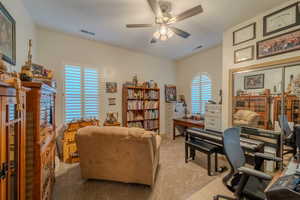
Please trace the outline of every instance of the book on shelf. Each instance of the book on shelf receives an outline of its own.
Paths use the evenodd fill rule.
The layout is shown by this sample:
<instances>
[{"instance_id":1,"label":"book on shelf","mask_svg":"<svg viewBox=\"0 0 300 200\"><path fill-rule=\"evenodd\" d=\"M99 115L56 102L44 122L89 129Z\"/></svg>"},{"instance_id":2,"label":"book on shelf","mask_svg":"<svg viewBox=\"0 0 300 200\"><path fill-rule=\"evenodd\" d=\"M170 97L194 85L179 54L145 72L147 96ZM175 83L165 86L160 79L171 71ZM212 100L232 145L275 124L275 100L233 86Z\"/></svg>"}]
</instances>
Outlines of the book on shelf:
<instances>
[{"instance_id":1,"label":"book on shelf","mask_svg":"<svg viewBox=\"0 0 300 200\"><path fill-rule=\"evenodd\" d=\"M150 91L145 92L145 99L149 99L156 100L159 98L159 91L152 90L148 90Z\"/></svg>"},{"instance_id":2,"label":"book on shelf","mask_svg":"<svg viewBox=\"0 0 300 200\"><path fill-rule=\"evenodd\" d=\"M144 108L145 109L157 109L158 107L158 103L160 102L156 101L145 101Z\"/></svg>"},{"instance_id":3,"label":"book on shelf","mask_svg":"<svg viewBox=\"0 0 300 200\"><path fill-rule=\"evenodd\" d=\"M128 101L128 110L142 110L143 108L143 101L137 100L133 100L135 101Z\"/></svg>"},{"instance_id":4,"label":"book on shelf","mask_svg":"<svg viewBox=\"0 0 300 200\"><path fill-rule=\"evenodd\" d=\"M144 120L143 114L139 112L129 111L127 113L127 121L133 121Z\"/></svg>"},{"instance_id":5,"label":"book on shelf","mask_svg":"<svg viewBox=\"0 0 300 200\"><path fill-rule=\"evenodd\" d=\"M144 116L144 117L146 120L149 119L147 120L152 119L158 119L159 115L158 117L159 113L158 110L146 110Z\"/></svg>"},{"instance_id":6,"label":"book on shelf","mask_svg":"<svg viewBox=\"0 0 300 200\"><path fill-rule=\"evenodd\" d=\"M158 124L159 126L158 121L159 120L145 120L144 123L144 129L152 130L157 129L158 129Z\"/></svg>"},{"instance_id":7,"label":"book on shelf","mask_svg":"<svg viewBox=\"0 0 300 200\"><path fill-rule=\"evenodd\" d=\"M143 94L144 94L142 90L140 90L128 89L128 99L143 99Z\"/></svg>"}]
</instances>

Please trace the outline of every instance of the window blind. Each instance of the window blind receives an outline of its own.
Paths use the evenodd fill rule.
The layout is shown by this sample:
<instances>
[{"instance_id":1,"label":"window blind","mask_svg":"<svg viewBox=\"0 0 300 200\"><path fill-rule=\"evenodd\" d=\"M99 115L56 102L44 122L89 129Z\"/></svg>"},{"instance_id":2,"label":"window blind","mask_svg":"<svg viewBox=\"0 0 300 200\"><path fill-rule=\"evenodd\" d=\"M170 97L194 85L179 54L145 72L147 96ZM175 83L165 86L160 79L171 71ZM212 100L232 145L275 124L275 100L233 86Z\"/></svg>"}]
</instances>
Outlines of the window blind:
<instances>
[{"instance_id":1,"label":"window blind","mask_svg":"<svg viewBox=\"0 0 300 200\"><path fill-rule=\"evenodd\" d=\"M196 76L192 81L192 89L191 93L192 93L191 97L192 101L192 113L195 114L204 114L205 112L205 106L208 101L211 100L212 92L211 85L211 81L207 75L198 75L200 76Z\"/></svg>"},{"instance_id":2,"label":"window blind","mask_svg":"<svg viewBox=\"0 0 300 200\"><path fill-rule=\"evenodd\" d=\"M99 85L98 80L98 74L96 70L92 69L85 69L84 72L84 117L87 118L98 118L99 103L99 99L98 86Z\"/></svg>"},{"instance_id":3,"label":"window blind","mask_svg":"<svg viewBox=\"0 0 300 200\"><path fill-rule=\"evenodd\" d=\"M96 70L92 69L85 68L78 66L74 66L67 65L65 68L64 101L65 99L65 121L67 122L83 118L98 118L99 106L99 99L98 86L99 88L98 79L98 74Z\"/></svg>"}]
</instances>

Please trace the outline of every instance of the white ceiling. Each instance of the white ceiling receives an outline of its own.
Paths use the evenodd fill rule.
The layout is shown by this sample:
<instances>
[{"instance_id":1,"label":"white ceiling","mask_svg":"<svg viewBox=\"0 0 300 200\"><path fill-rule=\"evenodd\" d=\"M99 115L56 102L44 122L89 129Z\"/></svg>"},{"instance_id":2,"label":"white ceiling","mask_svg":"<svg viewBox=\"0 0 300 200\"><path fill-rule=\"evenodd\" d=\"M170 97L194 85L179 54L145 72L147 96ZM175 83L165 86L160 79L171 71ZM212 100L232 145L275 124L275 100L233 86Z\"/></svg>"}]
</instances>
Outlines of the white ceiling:
<instances>
[{"instance_id":1,"label":"white ceiling","mask_svg":"<svg viewBox=\"0 0 300 200\"><path fill-rule=\"evenodd\" d=\"M122 47L151 54L173 59L177 59L190 54L195 53L194 48L200 45L204 45L203 49L208 48L221 43L222 39L222 33L225 29L249 19L266 10L285 2L287 0L169 0L173 6L172 14L178 14L199 4L203 7L204 13L177 23L176 27L180 28L192 34L188 39L184 39L177 36L172 37L170 40L156 44L149 43L156 28L129 29L124 26L129 23L152 23L154 20L154 16L146 0L24 0L26 6L36 23L42 26L82 36L81 29L85 29L96 33L93 39L101 41Z\"/></svg>"}]
</instances>

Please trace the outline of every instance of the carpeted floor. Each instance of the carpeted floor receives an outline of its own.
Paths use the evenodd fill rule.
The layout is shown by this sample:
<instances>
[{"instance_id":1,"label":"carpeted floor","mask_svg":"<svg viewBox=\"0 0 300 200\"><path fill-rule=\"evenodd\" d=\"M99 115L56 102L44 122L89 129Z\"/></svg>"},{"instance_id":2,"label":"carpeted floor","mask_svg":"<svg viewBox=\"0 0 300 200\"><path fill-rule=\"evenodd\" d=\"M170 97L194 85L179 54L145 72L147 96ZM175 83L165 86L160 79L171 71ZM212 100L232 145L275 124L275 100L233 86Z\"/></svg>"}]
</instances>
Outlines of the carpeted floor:
<instances>
[{"instance_id":1,"label":"carpeted floor","mask_svg":"<svg viewBox=\"0 0 300 200\"><path fill-rule=\"evenodd\" d=\"M216 176L210 177L207 175L206 164L206 158L205 154L197 153L196 160L187 164L184 161L184 138L178 137L174 142L169 136L164 136L162 140L160 165L157 176L155 185L152 189L148 186L133 184L128 184L106 181L82 180L80 173L80 168L78 164L61 164L57 173L56 181L54 191L54 200L185 200L218 177Z\"/></svg>"}]
</instances>

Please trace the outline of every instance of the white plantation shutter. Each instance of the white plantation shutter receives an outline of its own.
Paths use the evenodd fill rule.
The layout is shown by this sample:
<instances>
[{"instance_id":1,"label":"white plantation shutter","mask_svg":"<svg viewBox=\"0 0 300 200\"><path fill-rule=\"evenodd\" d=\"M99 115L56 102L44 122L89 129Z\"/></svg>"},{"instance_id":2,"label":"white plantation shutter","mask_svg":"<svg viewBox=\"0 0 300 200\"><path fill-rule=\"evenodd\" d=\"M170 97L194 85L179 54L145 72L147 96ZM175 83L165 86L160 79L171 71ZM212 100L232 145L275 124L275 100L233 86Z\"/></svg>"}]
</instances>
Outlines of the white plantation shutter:
<instances>
[{"instance_id":1,"label":"white plantation shutter","mask_svg":"<svg viewBox=\"0 0 300 200\"><path fill-rule=\"evenodd\" d=\"M207 75L198 75L200 76L196 76L192 81L192 93L191 97L192 101L192 113L195 114L204 114L205 112L205 106L208 101L211 100L211 95L212 97L211 91L212 93L211 85L211 81Z\"/></svg>"},{"instance_id":2,"label":"white plantation shutter","mask_svg":"<svg viewBox=\"0 0 300 200\"><path fill-rule=\"evenodd\" d=\"M65 120L66 122L70 121L74 119L80 119L81 117L82 108L81 101L81 68L77 66L65 66L65 116Z\"/></svg>"},{"instance_id":3,"label":"white plantation shutter","mask_svg":"<svg viewBox=\"0 0 300 200\"><path fill-rule=\"evenodd\" d=\"M98 77L98 73L96 70L85 68L78 66L74 66L67 65L65 68L65 81L64 88L65 92L64 96L65 102L65 121L67 122L83 118L98 118L99 114L99 108Z\"/></svg>"},{"instance_id":4,"label":"white plantation shutter","mask_svg":"<svg viewBox=\"0 0 300 200\"><path fill-rule=\"evenodd\" d=\"M99 95L98 91L99 91L98 87L99 85L98 78L98 74L96 70L92 69L84 69L84 117L87 118L98 118L99 102Z\"/></svg>"}]
</instances>

